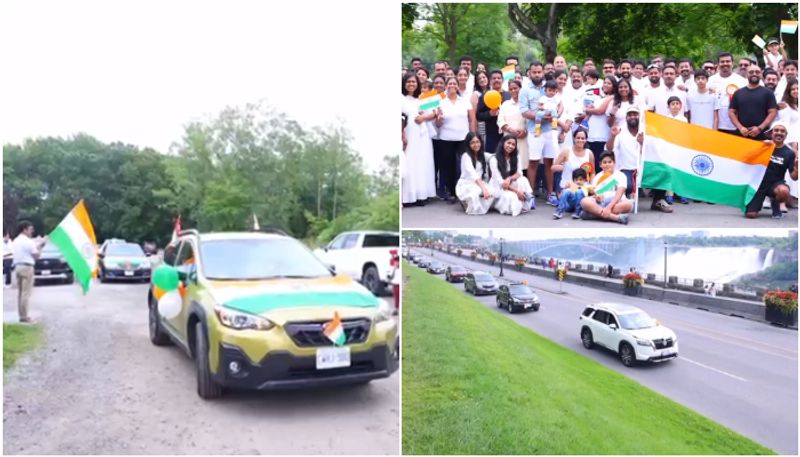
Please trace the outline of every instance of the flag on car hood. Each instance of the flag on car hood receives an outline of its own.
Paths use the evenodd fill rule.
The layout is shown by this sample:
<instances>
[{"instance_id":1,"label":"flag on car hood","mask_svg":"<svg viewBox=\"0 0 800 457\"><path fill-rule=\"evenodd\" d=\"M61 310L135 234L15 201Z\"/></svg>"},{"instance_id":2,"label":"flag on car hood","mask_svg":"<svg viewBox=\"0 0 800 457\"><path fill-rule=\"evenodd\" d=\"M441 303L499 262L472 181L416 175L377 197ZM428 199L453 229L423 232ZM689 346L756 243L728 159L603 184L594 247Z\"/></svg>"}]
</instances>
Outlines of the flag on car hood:
<instances>
[{"instance_id":1,"label":"flag on car hood","mask_svg":"<svg viewBox=\"0 0 800 457\"><path fill-rule=\"evenodd\" d=\"M49 236L50 241L57 247L64 256L66 261L74 273L75 277L83 289L84 294L88 292L90 281L96 274L98 259L94 229L82 199L53 231Z\"/></svg>"},{"instance_id":2,"label":"flag on car hood","mask_svg":"<svg viewBox=\"0 0 800 457\"><path fill-rule=\"evenodd\" d=\"M338 312L335 311L333 320L325 324L324 329L324 333L327 338L333 342L335 346L341 346L345 344L346 338L341 320L339 316Z\"/></svg>"},{"instance_id":3,"label":"flag on car hood","mask_svg":"<svg viewBox=\"0 0 800 457\"><path fill-rule=\"evenodd\" d=\"M672 119L650 112L646 112L643 169L641 187L666 190L670 190L683 197L714 203L738 207L743 211L755 194L762 180L774 149L775 145L723 133Z\"/></svg>"}]
</instances>

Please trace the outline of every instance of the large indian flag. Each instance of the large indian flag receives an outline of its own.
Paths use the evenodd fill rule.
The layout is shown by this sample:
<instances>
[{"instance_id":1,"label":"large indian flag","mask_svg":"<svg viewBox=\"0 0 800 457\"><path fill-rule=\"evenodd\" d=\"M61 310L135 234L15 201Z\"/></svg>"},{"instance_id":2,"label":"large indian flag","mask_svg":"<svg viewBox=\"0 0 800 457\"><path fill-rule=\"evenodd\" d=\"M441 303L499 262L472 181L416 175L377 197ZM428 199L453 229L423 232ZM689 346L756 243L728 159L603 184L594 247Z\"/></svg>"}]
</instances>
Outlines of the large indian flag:
<instances>
[{"instance_id":1,"label":"large indian flag","mask_svg":"<svg viewBox=\"0 0 800 457\"><path fill-rule=\"evenodd\" d=\"M645 136L641 187L670 190L683 197L737 207L743 211L754 195L762 180L774 149L774 145L719 132L665 117L648 111L645 116Z\"/></svg>"},{"instance_id":2,"label":"large indian flag","mask_svg":"<svg viewBox=\"0 0 800 457\"><path fill-rule=\"evenodd\" d=\"M96 273L98 260L95 233L83 201L82 199L62 221L49 236L50 241L59 248L65 259L73 271L75 276L82 288L84 293L88 292L90 282Z\"/></svg>"}]
</instances>

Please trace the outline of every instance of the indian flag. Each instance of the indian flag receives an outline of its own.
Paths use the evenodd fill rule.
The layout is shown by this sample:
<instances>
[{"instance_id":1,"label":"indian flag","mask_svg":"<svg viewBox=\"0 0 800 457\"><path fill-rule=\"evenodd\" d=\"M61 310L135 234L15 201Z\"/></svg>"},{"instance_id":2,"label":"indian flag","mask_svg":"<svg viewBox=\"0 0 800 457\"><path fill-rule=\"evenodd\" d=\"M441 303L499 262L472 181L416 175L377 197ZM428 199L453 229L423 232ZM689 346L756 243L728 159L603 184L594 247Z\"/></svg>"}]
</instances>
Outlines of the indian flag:
<instances>
[{"instance_id":1,"label":"indian flag","mask_svg":"<svg viewBox=\"0 0 800 457\"><path fill-rule=\"evenodd\" d=\"M746 206L752 199L762 180L774 149L774 145L719 132L665 117L648 111L646 114L642 180L641 187L669 190L687 198L737 207L744 211Z\"/></svg>"},{"instance_id":2,"label":"indian flag","mask_svg":"<svg viewBox=\"0 0 800 457\"><path fill-rule=\"evenodd\" d=\"M616 190L618 183L616 179L611 179L610 181L604 182L613 175L604 173L599 179L597 184L596 193L600 195L606 192Z\"/></svg>"},{"instance_id":3,"label":"indian flag","mask_svg":"<svg viewBox=\"0 0 800 457\"><path fill-rule=\"evenodd\" d=\"M81 200L53 231L49 236L50 241L60 250L82 288L84 293L88 292L90 282L96 273L98 260L95 233L83 200Z\"/></svg>"},{"instance_id":4,"label":"indian flag","mask_svg":"<svg viewBox=\"0 0 800 457\"><path fill-rule=\"evenodd\" d=\"M334 312L334 316L333 320L325 324L324 332L325 336L333 342L335 346L340 346L344 345L346 341L346 337L342 323L338 312Z\"/></svg>"},{"instance_id":5,"label":"indian flag","mask_svg":"<svg viewBox=\"0 0 800 457\"><path fill-rule=\"evenodd\" d=\"M419 110L422 111L429 109L439 108L440 103L441 99L443 98L441 94L435 90L432 90L427 92L422 93L420 97L420 105Z\"/></svg>"},{"instance_id":6,"label":"indian flag","mask_svg":"<svg viewBox=\"0 0 800 457\"><path fill-rule=\"evenodd\" d=\"M798 27L798 21L786 20L781 20L780 33L794 34Z\"/></svg>"},{"instance_id":7,"label":"indian flag","mask_svg":"<svg viewBox=\"0 0 800 457\"><path fill-rule=\"evenodd\" d=\"M504 81L508 81L514 79L515 73L515 66L513 65L508 65L510 66L503 67L501 71L502 71L503 79Z\"/></svg>"}]
</instances>

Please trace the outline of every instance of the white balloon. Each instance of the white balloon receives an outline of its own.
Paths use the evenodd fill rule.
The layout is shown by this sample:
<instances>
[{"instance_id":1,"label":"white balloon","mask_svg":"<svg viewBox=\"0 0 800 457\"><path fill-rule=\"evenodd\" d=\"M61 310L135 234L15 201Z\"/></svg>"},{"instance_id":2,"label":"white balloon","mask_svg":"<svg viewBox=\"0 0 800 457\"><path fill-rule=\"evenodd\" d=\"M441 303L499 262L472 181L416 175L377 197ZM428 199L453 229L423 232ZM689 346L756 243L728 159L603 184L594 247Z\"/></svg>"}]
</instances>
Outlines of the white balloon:
<instances>
[{"instance_id":1,"label":"white balloon","mask_svg":"<svg viewBox=\"0 0 800 457\"><path fill-rule=\"evenodd\" d=\"M158 302L158 311L164 318L169 319L175 318L180 314L182 306L182 299L178 291L176 290L164 294Z\"/></svg>"}]
</instances>

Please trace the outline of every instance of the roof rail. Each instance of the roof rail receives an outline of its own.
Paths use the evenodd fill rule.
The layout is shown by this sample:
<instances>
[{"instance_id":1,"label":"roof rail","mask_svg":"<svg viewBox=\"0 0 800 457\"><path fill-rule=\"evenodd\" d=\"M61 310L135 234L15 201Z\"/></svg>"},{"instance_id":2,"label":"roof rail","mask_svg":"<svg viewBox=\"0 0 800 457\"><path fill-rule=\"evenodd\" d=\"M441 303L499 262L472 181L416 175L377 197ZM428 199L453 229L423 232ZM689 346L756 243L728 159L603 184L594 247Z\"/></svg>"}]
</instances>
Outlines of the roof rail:
<instances>
[{"instance_id":1,"label":"roof rail","mask_svg":"<svg viewBox=\"0 0 800 457\"><path fill-rule=\"evenodd\" d=\"M178 236L189 235L189 234L198 236L200 235L197 229L182 229L178 234Z\"/></svg>"}]
</instances>

